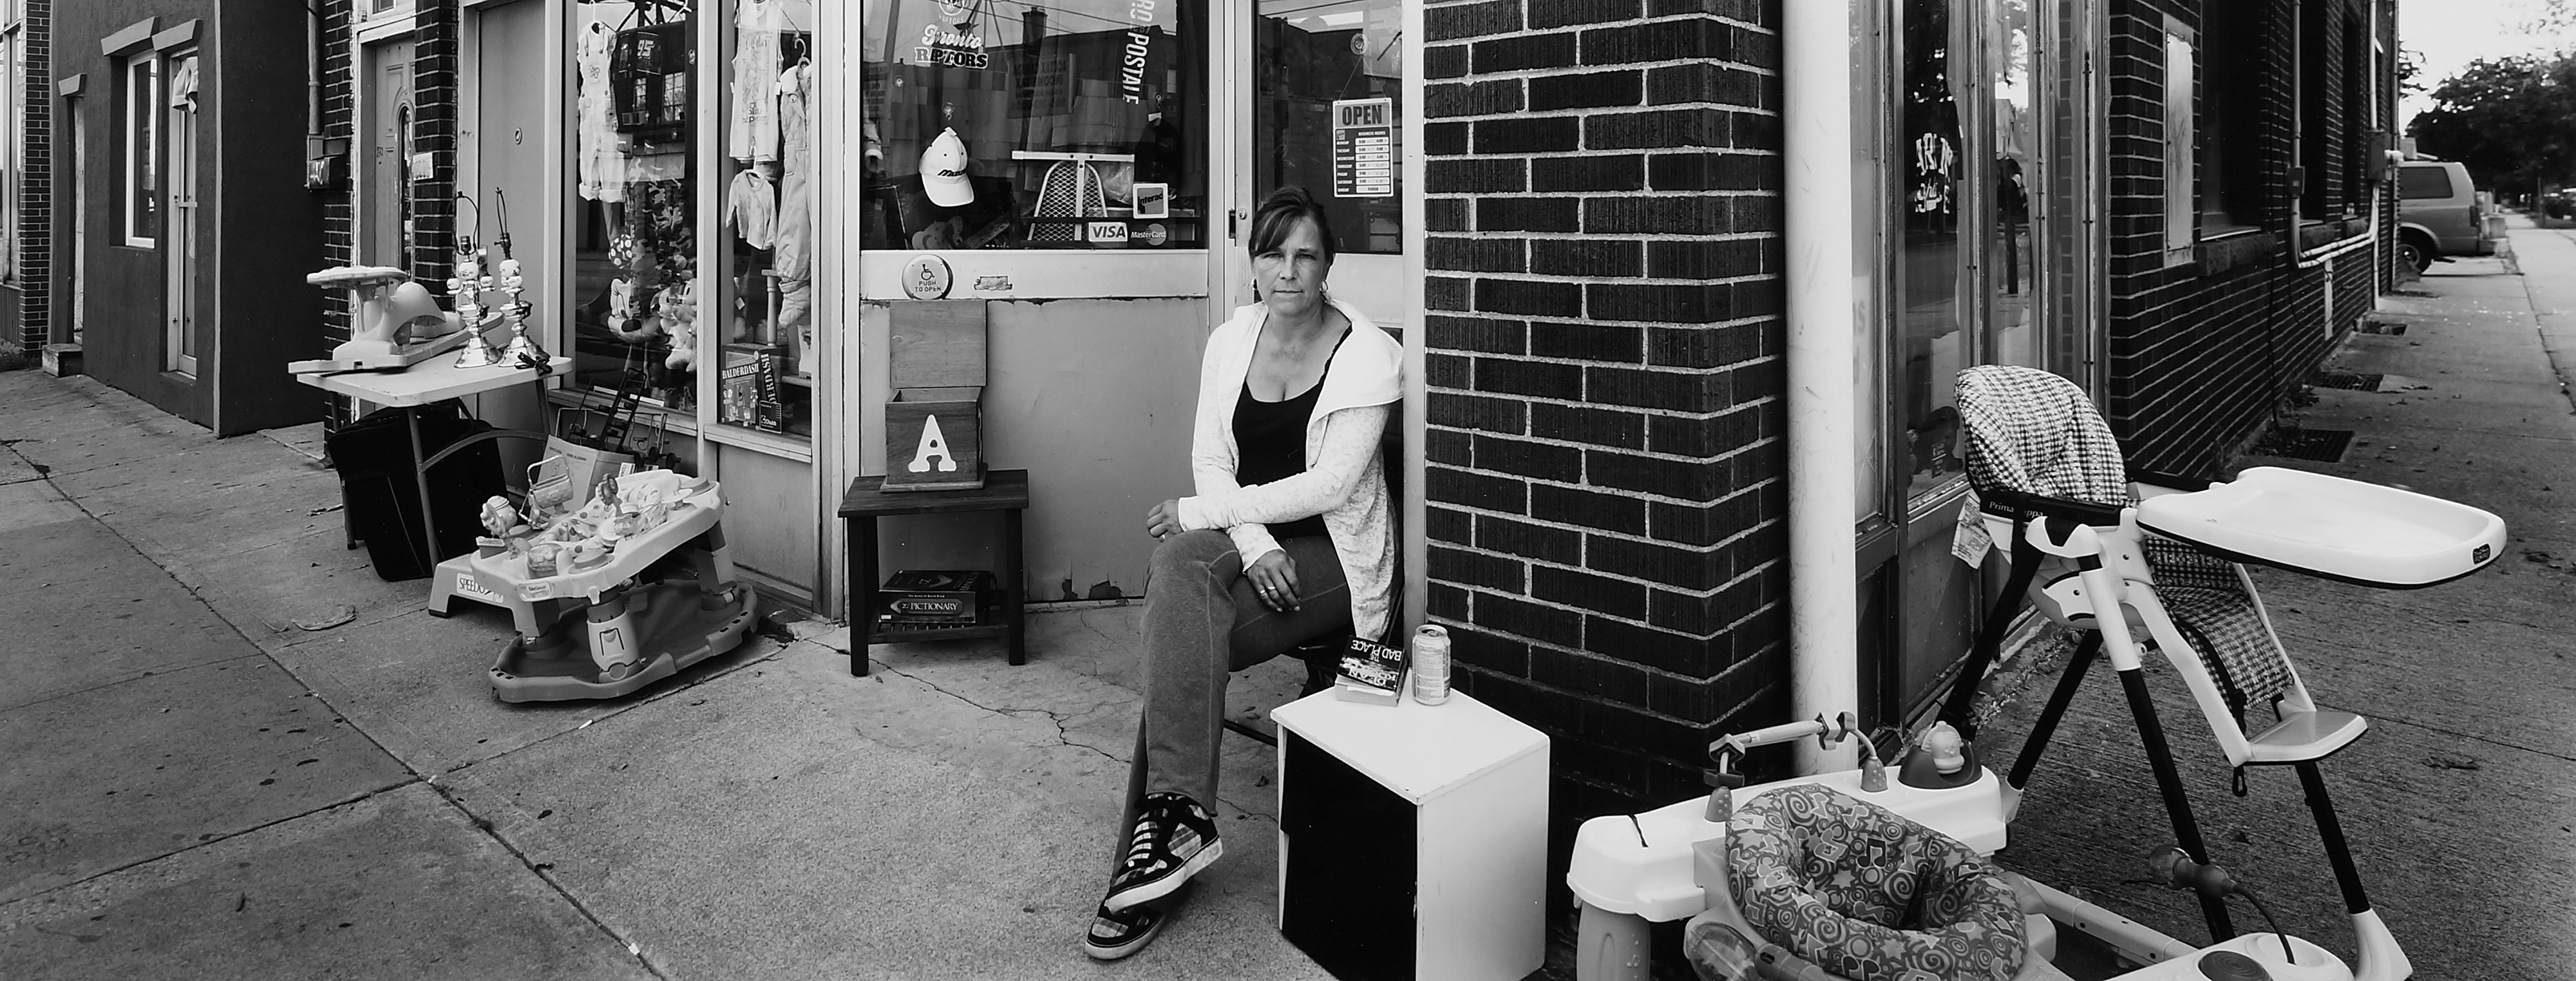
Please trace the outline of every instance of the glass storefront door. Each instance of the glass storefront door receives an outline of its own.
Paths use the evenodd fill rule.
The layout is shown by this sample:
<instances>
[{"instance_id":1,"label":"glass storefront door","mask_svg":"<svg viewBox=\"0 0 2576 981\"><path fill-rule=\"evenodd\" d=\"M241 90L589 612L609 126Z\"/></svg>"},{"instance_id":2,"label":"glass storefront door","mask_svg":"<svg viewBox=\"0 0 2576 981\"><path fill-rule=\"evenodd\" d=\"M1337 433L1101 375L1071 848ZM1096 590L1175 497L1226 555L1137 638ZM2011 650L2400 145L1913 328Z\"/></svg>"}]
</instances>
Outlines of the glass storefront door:
<instances>
[{"instance_id":1,"label":"glass storefront door","mask_svg":"<svg viewBox=\"0 0 2576 981\"><path fill-rule=\"evenodd\" d=\"M1876 532L1864 528L1864 605L1887 609L1880 649L1892 646L1879 675L1881 722L1895 722L1923 709L1971 644L1991 584L1951 554L1953 530L1966 497L1963 438L1955 394L1958 371L1982 363L2047 367L2092 390L2098 318L2091 314L2099 251L2093 244L2098 114L2091 111L2090 36L2098 20L2098 0L1897 0L1872 14L1885 18L1886 81L1894 90L1880 158L1886 205L1883 261L1889 266L1883 373L1875 387L1887 400L1877 460L1887 477L1875 496L1892 504Z\"/></svg>"},{"instance_id":2,"label":"glass storefront door","mask_svg":"<svg viewBox=\"0 0 2576 981\"><path fill-rule=\"evenodd\" d=\"M360 264L413 269L412 166L416 157L412 139L414 41L406 37L369 45L365 50L365 102L360 123L363 142L364 230L359 254Z\"/></svg>"},{"instance_id":3,"label":"glass storefront door","mask_svg":"<svg viewBox=\"0 0 2576 981\"><path fill-rule=\"evenodd\" d=\"M1406 310L1401 173L1404 63L1400 0L1260 0L1246 23L1238 21L1236 43L1228 46L1233 60L1226 103L1233 108L1236 155L1232 238L1223 258L1227 308L1253 302L1249 260L1242 248L1252 210L1277 187L1302 187L1323 206L1335 237L1337 257L1328 281L1331 296L1353 305L1382 326L1400 327Z\"/></svg>"}]
</instances>

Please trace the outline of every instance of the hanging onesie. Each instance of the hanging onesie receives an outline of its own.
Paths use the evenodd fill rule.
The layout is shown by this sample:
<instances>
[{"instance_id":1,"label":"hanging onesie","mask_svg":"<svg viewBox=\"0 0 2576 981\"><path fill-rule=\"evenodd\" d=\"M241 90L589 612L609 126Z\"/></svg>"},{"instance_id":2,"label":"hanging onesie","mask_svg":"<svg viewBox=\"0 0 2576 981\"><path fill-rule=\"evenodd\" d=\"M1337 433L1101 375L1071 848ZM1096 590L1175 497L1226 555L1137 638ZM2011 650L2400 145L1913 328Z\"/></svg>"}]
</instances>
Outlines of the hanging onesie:
<instances>
[{"instance_id":1,"label":"hanging onesie","mask_svg":"<svg viewBox=\"0 0 2576 981\"><path fill-rule=\"evenodd\" d=\"M609 78L609 64L615 36L606 19L631 13L631 6L611 3L587 3L580 5L580 25L576 28L575 57L578 70L577 133L579 192L584 199L621 203L625 198L626 167L613 124L614 107Z\"/></svg>"},{"instance_id":2,"label":"hanging onesie","mask_svg":"<svg viewBox=\"0 0 2576 981\"><path fill-rule=\"evenodd\" d=\"M777 155L778 129L775 113L775 90L785 20L780 0L739 0L736 19L738 45L732 61L732 95L728 117L727 156L747 162L774 160Z\"/></svg>"}]
</instances>

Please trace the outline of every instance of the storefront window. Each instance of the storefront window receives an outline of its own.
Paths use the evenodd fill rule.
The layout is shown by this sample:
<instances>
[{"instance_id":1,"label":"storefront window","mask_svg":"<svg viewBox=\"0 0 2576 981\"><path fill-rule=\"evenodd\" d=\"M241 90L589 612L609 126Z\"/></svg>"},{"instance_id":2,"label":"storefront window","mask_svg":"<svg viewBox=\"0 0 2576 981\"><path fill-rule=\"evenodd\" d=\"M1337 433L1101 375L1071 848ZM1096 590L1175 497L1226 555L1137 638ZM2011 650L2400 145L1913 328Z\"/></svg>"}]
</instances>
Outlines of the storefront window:
<instances>
[{"instance_id":1,"label":"storefront window","mask_svg":"<svg viewBox=\"0 0 2576 981\"><path fill-rule=\"evenodd\" d=\"M2037 53L2036 28L2030 0L1995 0L1983 43L1992 116L1992 194L1985 213L1989 340L1987 362L2045 368L2036 347L2034 302L2040 280L2041 255L2034 245L2036 222L2046 219L2047 199L2032 192L2041 178L2039 114L2034 103L2034 63Z\"/></svg>"},{"instance_id":2,"label":"storefront window","mask_svg":"<svg viewBox=\"0 0 2576 981\"><path fill-rule=\"evenodd\" d=\"M862 240L869 249L963 249L1206 248L1208 195L1202 155L1207 144L1206 0L874 0L865 7Z\"/></svg>"},{"instance_id":3,"label":"storefront window","mask_svg":"<svg viewBox=\"0 0 2576 981\"><path fill-rule=\"evenodd\" d=\"M153 247L159 233L159 191L156 166L159 150L156 123L159 117L159 62L149 53L134 56L127 63L124 73L124 152L122 209L125 221L124 236L127 246Z\"/></svg>"},{"instance_id":4,"label":"storefront window","mask_svg":"<svg viewBox=\"0 0 2576 981\"><path fill-rule=\"evenodd\" d=\"M1953 63L1971 50L1960 44L1950 0L1905 0L1901 30L1900 163L1901 224L1899 357L1903 358L1900 415L1905 420L1909 462L1908 500L1939 488L1964 469L1957 450L1959 419L1955 406L1955 375L1976 362L1967 325L1975 293L1963 287L1970 276L1969 256L1963 253L1963 224L1977 195L1967 179L1970 169L1961 115L1973 69Z\"/></svg>"},{"instance_id":5,"label":"storefront window","mask_svg":"<svg viewBox=\"0 0 2576 981\"><path fill-rule=\"evenodd\" d=\"M601 391L630 393L682 409L694 405L697 320L692 288L698 272L695 213L693 20L696 0L666 0L662 3L602 2L577 4L572 44L577 74L575 133L574 281L568 317L573 384Z\"/></svg>"},{"instance_id":6,"label":"storefront window","mask_svg":"<svg viewBox=\"0 0 2576 981\"><path fill-rule=\"evenodd\" d=\"M814 0L720 0L731 12L724 34L728 52L721 69L727 86L721 164L725 183L721 240L726 245L712 303L699 306L709 329L723 332L714 352L716 424L807 438L811 435L816 329L813 278L817 216L815 127L819 80L813 55Z\"/></svg>"}]
</instances>

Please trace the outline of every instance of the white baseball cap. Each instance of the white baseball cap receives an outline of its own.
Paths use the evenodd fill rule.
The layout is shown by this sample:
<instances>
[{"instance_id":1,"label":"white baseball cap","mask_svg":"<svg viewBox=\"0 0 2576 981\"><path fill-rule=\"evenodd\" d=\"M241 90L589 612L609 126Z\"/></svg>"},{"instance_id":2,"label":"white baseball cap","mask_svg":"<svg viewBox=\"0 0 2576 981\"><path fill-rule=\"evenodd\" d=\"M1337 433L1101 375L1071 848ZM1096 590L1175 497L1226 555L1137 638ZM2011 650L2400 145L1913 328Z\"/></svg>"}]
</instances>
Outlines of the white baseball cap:
<instances>
[{"instance_id":1,"label":"white baseball cap","mask_svg":"<svg viewBox=\"0 0 2576 981\"><path fill-rule=\"evenodd\" d=\"M974 192L967 176L968 155L960 137L951 129L946 129L928 145L922 156L919 171L927 195L933 203L942 207L957 207L973 202Z\"/></svg>"}]
</instances>

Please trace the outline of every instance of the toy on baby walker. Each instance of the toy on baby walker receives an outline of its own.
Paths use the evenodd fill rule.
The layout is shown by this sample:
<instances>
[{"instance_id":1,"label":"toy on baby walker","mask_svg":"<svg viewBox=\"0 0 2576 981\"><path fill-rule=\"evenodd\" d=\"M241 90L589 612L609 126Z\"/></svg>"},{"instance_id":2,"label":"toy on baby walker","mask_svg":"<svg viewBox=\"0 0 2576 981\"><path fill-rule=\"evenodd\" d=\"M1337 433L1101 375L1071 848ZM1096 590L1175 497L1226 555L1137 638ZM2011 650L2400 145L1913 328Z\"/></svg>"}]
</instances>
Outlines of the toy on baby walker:
<instances>
[{"instance_id":1,"label":"toy on baby walker","mask_svg":"<svg viewBox=\"0 0 2576 981\"><path fill-rule=\"evenodd\" d=\"M496 695L507 702L620 696L739 644L756 610L755 594L736 580L721 529L721 490L714 481L685 478L671 470L628 470L600 482L586 499L572 498L569 482L558 478L532 485L524 513L501 497L486 502L482 515L485 531L476 553L443 562L433 588L430 611L443 616L453 598L464 597L510 609L518 632L488 673Z\"/></svg>"}]
</instances>

